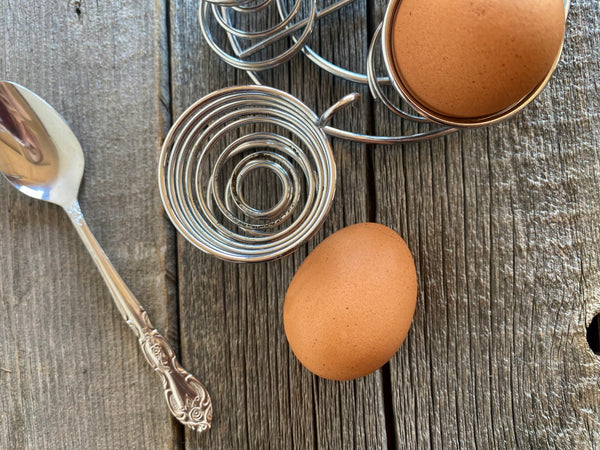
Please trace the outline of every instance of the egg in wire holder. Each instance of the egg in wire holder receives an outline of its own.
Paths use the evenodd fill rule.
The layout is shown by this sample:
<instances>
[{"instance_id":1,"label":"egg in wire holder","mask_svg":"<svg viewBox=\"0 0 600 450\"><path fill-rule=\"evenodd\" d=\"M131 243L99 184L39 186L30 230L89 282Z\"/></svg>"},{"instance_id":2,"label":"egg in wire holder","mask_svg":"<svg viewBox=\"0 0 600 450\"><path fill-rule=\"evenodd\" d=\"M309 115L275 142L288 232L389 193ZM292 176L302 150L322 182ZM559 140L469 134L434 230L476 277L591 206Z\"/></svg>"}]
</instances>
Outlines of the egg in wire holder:
<instances>
[{"instance_id":1,"label":"egg in wire holder","mask_svg":"<svg viewBox=\"0 0 600 450\"><path fill-rule=\"evenodd\" d=\"M547 76L531 93L510 109L493 116L458 122L423 108L403 87L394 74L390 47L392 23L401 0L392 0L387 8L384 19L373 35L368 52L366 74L352 72L325 59L306 44L318 20L349 4L354 0L340 0L321 9L317 9L317 0L294 0L289 10L282 0L200 0L199 21L205 41L218 56L229 65L246 72L255 85L226 88L207 95L185 111L172 127L163 145L159 166L159 188L167 214L181 234L196 247L222 259L237 262L259 262L279 258L292 252L316 233L327 216L335 194L336 172L329 137L373 144L393 144L423 141L447 135L463 127L487 125L503 119L522 109L539 94L550 78L560 56L560 52ZM430 123L438 126L423 132L399 136L372 136L331 127L327 123L333 114L356 100L359 94L348 94L319 117L295 96L265 85L260 76L261 71L272 69L288 61L300 51L319 67L334 76L351 82L368 85L371 94L396 116L417 123ZM275 205L266 209L253 208L246 200L242 188L244 178L258 168L271 170L280 181L282 195ZM257 14L274 5L280 22L261 30L245 30L235 20ZM255 55L285 38L291 44L278 55L262 58ZM384 93L389 85L415 112L407 111ZM380 46L387 75L377 76L375 52ZM226 39L219 41L215 30ZM565 9L568 13L569 1L565 0ZM249 125L260 131L248 131Z\"/></svg>"}]
</instances>

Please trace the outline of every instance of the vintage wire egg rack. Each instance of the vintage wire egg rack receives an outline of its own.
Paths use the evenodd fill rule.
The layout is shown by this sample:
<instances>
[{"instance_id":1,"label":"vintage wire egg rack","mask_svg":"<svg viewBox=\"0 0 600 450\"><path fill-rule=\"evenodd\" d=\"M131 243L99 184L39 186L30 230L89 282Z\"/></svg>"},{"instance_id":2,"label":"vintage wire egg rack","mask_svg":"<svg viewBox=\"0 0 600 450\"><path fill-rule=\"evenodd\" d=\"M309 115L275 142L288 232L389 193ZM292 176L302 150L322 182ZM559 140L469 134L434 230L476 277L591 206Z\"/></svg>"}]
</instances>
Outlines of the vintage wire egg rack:
<instances>
[{"instance_id":1,"label":"vintage wire egg rack","mask_svg":"<svg viewBox=\"0 0 600 450\"><path fill-rule=\"evenodd\" d=\"M318 21L355 1L339 0L320 8L316 0L200 0L199 23L204 39L217 56L231 66L246 72L255 85L232 87L211 93L188 108L174 124L163 145L159 166L159 184L162 200L169 218L189 242L204 251L225 260L237 262L259 262L281 257L293 251L318 231L330 208L335 193L336 171L329 137L371 144L395 144L422 141L444 136L462 127L487 125L516 113L536 97L549 80L560 57L560 51L547 77L525 98L503 113L471 121L457 122L433 115L411 100L394 79L390 51L389 36L394 14L401 0L393 0L387 5L384 18L374 32L368 49L365 74L341 67L317 53L308 43ZM333 114L358 99L356 92L345 96L319 117L295 96L265 85L260 73L280 66L301 52L321 69L335 77L360 85L367 85L371 95L396 117L418 124L432 124L424 130L400 136L374 136L337 128L327 125ZM270 207L260 209L249 204L243 191L243 180L256 169L270 170L280 182L280 198ZM569 10L569 1L565 0L565 12ZM265 20L255 20L261 14Z\"/></svg>"}]
</instances>

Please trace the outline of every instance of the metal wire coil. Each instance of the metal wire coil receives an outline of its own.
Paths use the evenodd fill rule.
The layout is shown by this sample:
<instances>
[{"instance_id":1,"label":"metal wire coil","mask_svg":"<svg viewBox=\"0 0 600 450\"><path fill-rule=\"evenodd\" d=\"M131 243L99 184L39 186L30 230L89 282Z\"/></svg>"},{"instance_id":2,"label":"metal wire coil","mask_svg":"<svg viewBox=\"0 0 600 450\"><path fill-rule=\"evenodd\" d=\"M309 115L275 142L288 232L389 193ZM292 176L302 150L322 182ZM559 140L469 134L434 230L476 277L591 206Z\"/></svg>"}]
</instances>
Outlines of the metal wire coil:
<instances>
[{"instance_id":1,"label":"metal wire coil","mask_svg":"<svg viewBox=\"0 0 600 450\"><path fill-rule=\"evenodd\" d=\"M320 227L328 213L335 193L336 170L330 143L322 128L330 115L337 109L352 101L355 97L335 105L320 118L304 104L291 95L273 88L261 86L241 86L219 90L201 99L182 114L170 131L162 147L159 168L159 186L162 200L168 215L181 234L196 247L223 259L238 262L259 262L284 256L311 237ZM278 202L268 209L258 209L251 206L244 197L242 185L246 175L259 168L271 170L279 179L283 193ZM258 124L259 132L248 132L247 128ZM303 198L304 206L299 208Z\"/></svg>"},{"instance_id":2,"label":"metal wire coil","mask_svg":"<svg viewBox=\"0 0 600 450\"><path fill-rule=\"evenodd\" d=\"M255 84L264 85L258 72L275 67L285 62L301 50L312 62L333 75L355 83L368 84L373 97L378 100L393 113L407 120L419 123L432 123L428 119L405 111L395 104L384 94L381 85L390 85L389 76L378 76L375 72L375 45L380 41L381 25L377 30L371 42L369 49L366 74L356 73L338 66L325 59L307 45L306 42L317 20L331 14L355 0L339 0L320 10L316 10L316 0L307 0L308 10L304 18L300 13L300 0L294 0L291 9L287 9L283 0L274 0L280 20L277 24L267 29L247 31L236 28L234 11L240 12L246 15L256 13L271 4L270 0L258 3L244 2L231 6L231 0L206 0L201 2L199 9L200 26L206 42L219 57L229 65L246 71ZM455 132L456 128L435 126L428 130L401 136L377 136L361 134L331 127L325 127L325 133L338 138L365 143L380 144L404 143L421 141L443 136ZM257 58L249 59L261 50L289 37L290 45L282 53L274 57L265 59ZM217 25L225 32L229 45L227 50L225 42L219 42L211 30L211 23Z\"/></svg>"},{"instance_id":3,"label":"metal wire coil","mask_svg":"<svg viewBox=\"0 0 600 450\"><path fill-rule=\"evenodd\" d=\"M280 22L274 26L263 30L248 31L236 28L231 12L250 14L261 10L270 4L270 0L259 3L259 6L252 7L247 3L235 3L235 6L230 5L228 0L214 0L210 2L202 1L199 7L199 20L205 40L216 54L228 64L239 69L249 71L259 71L271 69L287 61L300 51L310 36L317 18L316 0L309 1L308 17L300 23L297 22L302 0L295 0L295 4L289 13L282 17ZM253 61L247 59L254 54L293 33L299 33L298 37L294 37L293 44L279 55L270 58ZM209 21L211 15L222 29L226 32L230 43L234 49L233 54L224 49L222 44L218 43L212 33ZM248 47L243 50L239 44L239 37L251 42L258 40L255 44Z\"/></svg>"}]
</instances>

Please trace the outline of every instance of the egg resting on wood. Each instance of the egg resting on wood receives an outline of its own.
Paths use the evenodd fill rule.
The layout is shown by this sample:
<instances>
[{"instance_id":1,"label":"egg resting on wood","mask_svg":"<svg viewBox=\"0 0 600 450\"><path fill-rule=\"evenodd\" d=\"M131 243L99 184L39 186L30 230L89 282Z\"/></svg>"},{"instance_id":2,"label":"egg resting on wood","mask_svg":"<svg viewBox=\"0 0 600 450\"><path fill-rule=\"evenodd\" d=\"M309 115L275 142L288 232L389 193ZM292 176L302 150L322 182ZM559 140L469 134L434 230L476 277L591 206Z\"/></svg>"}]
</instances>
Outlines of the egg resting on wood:
<instances>
[{"instance_id":1,"label":"egg resting on wood","mask_svg":"<svg viewBox=\"0 0 600 450\"><path fill-rule=\"evenodd\" d=\"M293 353L308 370L322 377L335 380L345 380L357 378L371 373L386 363L396 352L406 337L414 314L417 292L417 277L412 255L403 239L389 227L373 223L361 223L344 228L329 236L312 251L301 265L292 280L286 294L283 315L285 332Z\"/></svg>"}]
</instances>

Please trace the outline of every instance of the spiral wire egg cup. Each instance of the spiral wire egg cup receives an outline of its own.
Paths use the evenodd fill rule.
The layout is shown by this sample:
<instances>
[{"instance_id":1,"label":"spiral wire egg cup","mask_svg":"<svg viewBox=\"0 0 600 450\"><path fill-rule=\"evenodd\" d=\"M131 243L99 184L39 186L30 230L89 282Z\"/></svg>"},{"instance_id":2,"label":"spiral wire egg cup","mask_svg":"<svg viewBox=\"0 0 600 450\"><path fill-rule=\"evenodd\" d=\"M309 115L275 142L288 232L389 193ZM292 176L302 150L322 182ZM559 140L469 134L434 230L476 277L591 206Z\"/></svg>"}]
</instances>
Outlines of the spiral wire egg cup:
<instances>
[{"instance_id":1,"label":"spiral wire egg cup","mask_svg":"<svg viewBox=\"0 0 600 450\"><path fill-rule=\"evenodd\" d=\"M282 91L267 86L239 86L214 92L195 103L180 117L169 132L162 149L159 168L159 188L168 216L185 238L199 248L222 259L238 262L258 262L281 257L293 251L299 245L314 235L328 214L335 193L336 171L330 141L322 129L334 113L355 100L356 95L349 95L330 108L320 117L296 98ZM275 205L266 209L253 208L246 200L243 193L243 182L250 173L260 168L272 171L279 180L283 193ZM262 130L272 128L278 131L245 132L248 126L257 126Z\"/></svg>"},{"instance_id":2,"label":"spiral wire egg cup","mask_svg":"<svg viewBox=\"0 0 600 450\"><path fill-rule=\"evenodd\" d=\"M317 0L295 0L288 10L283 0L200 0L199 23L205 40L218 57L233 67L245 71L256 85L226 88L207 95L185 111L172 127L162 148L159 169L159 187L164 206L170 219L187 240L202 250L223 259L236 262L257 262L279 258L293 251L317 232L330 210L335 191L336 173L329 137L374 144L395 144L421 141L443 136L458 130L455 126L479 126L487 123L458 124L423 111L399 86L392 73L388 39L391 21L401 0L392 0L388 6L384 20L375 31L369 47L365 74L347 70L322 57L306 44L318 20L349 4L354 0L339 0L321 9L317 8ZM300 51L319 67L336 77L358 84L367 85L373 97L399 118L416 123L434 124L428 131L399 136L372 136L327 126L332 115L359 98L357 93L348 94L319 117L298 99L287 93L265 85L259 72L274 68L288 61ZM263 210L251 206L244 194L244 180L257 169L268 169L278 178L282 193L276 204ZM280 21L263 29L245 30L242 24L253 14L266 14L274 4ZM285 39L289 44L280 54L261 58L258 53ZM543 83L512 112L522 108L538 94L550 77L551 71ZM376 55L379 50L383 57L385 76L377 75ZM385 94L392 91L412 108L409 112ZM569 10L569 1L565 0L565 11ZM494 117L489 124L504 117Z\"/></svg>"}]
</instances>

